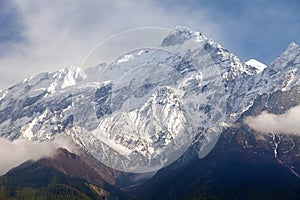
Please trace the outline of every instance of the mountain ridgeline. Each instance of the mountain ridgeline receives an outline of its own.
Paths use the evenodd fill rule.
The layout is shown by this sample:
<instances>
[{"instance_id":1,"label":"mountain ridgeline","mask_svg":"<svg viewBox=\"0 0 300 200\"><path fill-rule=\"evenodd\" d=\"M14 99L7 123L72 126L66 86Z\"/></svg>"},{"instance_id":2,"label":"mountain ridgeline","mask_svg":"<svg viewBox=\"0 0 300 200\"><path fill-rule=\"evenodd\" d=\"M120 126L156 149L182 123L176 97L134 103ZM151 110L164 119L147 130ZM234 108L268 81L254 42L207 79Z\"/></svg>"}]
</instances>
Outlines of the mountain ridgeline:
<instances>
[{"instance_id":1,"label":"mountain ridgeline","mask_svg":"<svg viewBox=\"0 0 300 200\"><path fill-rule=\"evenodd\" d=\"M0 136L12 141L20 139L36 141L49 141L64 135L71 137L81 153L76 155L60 148L55 156L35 161L29 161L11 170L0 179L0 198L55 199L236 199L296 199L300 194L300 138L297 134L273 133L259 133L244 124L244 120L249 116L257 116L264 112L282 114L300 104L300 46L292 42L268 67L254 59L246 63L217 43L201 34L179 26L166 37L158 48L147 48L130 51L111 62L83 69L72 67L53 72L46 72L24 80L9 88L0 92Z\"/></svg>"}]
</instances>

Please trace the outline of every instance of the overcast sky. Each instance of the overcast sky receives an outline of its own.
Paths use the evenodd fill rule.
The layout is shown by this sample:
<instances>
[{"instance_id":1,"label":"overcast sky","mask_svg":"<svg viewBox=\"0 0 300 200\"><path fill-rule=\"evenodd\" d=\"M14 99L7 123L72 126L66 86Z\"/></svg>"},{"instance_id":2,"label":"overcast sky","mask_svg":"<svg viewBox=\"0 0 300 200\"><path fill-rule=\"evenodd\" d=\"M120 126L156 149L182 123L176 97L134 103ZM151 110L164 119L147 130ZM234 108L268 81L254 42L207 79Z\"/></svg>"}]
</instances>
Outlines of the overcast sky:
<instances>
[{"instance_id":1,"label":"overcast sky","mask_svg":"<svg viewBox=\"0 0 300 200\"><path fill-rule=\"evenodd\" d=\"M70 66L78 66L89 52L99 43L113 34L129 29L141 27L157 27L174 28L178 25L185 26L201 32L209 38L213 39L245 61L249 59L254 58L268 64L278 56L292 41L300 44L300 0L253 0L249 1L235 0L172 0L159 1L133 0L17 0L0 0L0 89L4 89L25 78L43 71L51 71Z\"/></svg>"}]
</instances>

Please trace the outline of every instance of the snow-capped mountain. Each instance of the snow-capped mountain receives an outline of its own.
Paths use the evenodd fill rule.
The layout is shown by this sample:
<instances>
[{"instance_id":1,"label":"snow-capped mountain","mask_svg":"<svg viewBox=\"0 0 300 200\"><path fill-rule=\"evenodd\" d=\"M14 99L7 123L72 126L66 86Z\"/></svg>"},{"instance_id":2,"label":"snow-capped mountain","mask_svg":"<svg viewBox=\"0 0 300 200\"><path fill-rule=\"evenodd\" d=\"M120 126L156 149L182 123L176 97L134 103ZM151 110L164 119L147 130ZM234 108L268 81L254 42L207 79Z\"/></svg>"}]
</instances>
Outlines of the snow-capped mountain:
<instances>
[{"instance_id":1,"label":"snow-capped mountain","mask_svg":"<svg viewBox=\"0 0 300 200\"><path fill-rule=\"evenodd\" d=\"M297 44L293 43L268 67L263 70L264 65L256 62L245 63L237 57L212 40L207 38L198 32L191 31L186 28L178 27L167 36L159 47L134 50L118 57L111 63L103 64L85 69L73 67L50 73L43 73L25 80L6 90L0 92L0 136L13 140L20 138L39 141L50 140L61 134L67 134L72 136L75 142L104 164L117 169L132 172L146 172L160 169L178 158L195 140L199 145L199 156L203 157L209 152L223 130L234 123L246 111L250 108L257 97L264 93L269 94L278 90L288 90L299 83L299 62L300 48Z\"/></svg>"},{"instance_id":2,"label":"snow-capped mountain","mask_svg":"<svg viewBox=\"0 0 300 200\"><path fill-rule=\"evenodd\" d=\"M292 42L283 53L261 73L250 76L240 78L230 83L232 89L231 92L232 95L229 97L228 106L229 115L235 119L236 114L245 112L249 107L251 107L258 95L267 94L267 95L279 90L286 91L299 84L300 76L299 70L300 66L299 62L300 52L300 46ZM240 108L244 108L241 111Z\"/></svg>"},{"instance_id":3,"label":"snow-capped mountain","mask_svg":"<svg viewBox=\"0 0 300 200\"><path fill-rule=\"evenodd\" d=\"M268 66L259 61L254 59L252 59L248 60L247 62L245 62L246 64L251 66L255 68L256 68L257 73L259 73L263 71L263 70Z\"/></svg>"}]
</instances>

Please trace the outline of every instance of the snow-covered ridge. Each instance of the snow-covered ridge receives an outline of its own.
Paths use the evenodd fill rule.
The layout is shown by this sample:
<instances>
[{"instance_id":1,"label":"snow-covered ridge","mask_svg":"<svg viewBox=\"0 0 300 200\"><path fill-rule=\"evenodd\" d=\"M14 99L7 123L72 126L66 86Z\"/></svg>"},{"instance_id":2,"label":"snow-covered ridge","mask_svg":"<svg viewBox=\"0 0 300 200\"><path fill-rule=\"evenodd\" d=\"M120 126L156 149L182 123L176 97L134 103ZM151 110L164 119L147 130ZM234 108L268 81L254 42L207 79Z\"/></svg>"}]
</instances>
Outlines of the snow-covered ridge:
<instances>
[{"instance_id":1,"label":"snow-covered ridge","mask_svg":"<svg viewBox=\"0 0 300 200\"><path fill-rule=\"evenodd\" d=\"M187 148L196 136L201 135L201 149L215 140L226 126L230 126L244 112L250 107L257 96L263 93L270 93L276 90L288 90L292 87L299 84L299 61L300 49L298 45L293 43L268 67L253 59L246 63L214 41L205 37L199 32L195 32L183 27L178 27L163 40L160 47L156 49L141 49L126 53L107 65L101 65L84 69L72 67L49 73L43 73L25 80L6 90L0 92L0 136L11 139L24 138L41 141L52 139L61 134L71 134L76 142L105 164L118 169L133 171L154 170L164 166L169 163Z\"/></svg>"},{"instance_id":2,"label":"snow-covered ridge","mask_svg":"<svg viewBox=\"0 0 300 200\"><path fill-rule=\"evenodd\" d=\"M300 47L297 43L292 42L282 54L271 63L269 67L264 71L267 71L263 73L263 78L268 78L271 82L273 84L268 84L270 85L272 90L276 91L277 90L288 90L292 87L299 84L300 82Z\"/></svg>"},{"instance_id":3,"label":"snow-covered ridge","mask_svg":"<svg viewBox=\"0 0 300 200\"><path fill-rule=\"evenodd\" d=\"M33 140L43 140L52 139L55 135L64 131L66 127L70 127L72 124L71 115L72 117L72 95L74 92L75 87L86 87L87 83L87 76L90 84L95 81L94 72L99 73L100 68L89 74L89 70L85 70L75 67L70 67L54 72L50 72L42 73L24 80L12 87L0 93L0 135L12 139L21 137Z\"/></svg>"},{"instance_id":4,"label":"snow-covered ridge","mask_svg":"<svg viewBox=\"0 0 300 200\"><path fill-rule=\"evenodd\" d=\"M276 91L280 90L285 91L289 90L293 87L300 84L300 46L292 42L283 53L278 57L266 68L260 73L250 76L244 77L235 81L232 85L232 94L228 103L228 107L232 116L237 113L244 113L247 109L240 110L240 108L248 108L252 106L252 104L258 95L264 94L270 94ZM239 107L235 106L237 105L242 105Z\"/></svg>"}]
</instances>

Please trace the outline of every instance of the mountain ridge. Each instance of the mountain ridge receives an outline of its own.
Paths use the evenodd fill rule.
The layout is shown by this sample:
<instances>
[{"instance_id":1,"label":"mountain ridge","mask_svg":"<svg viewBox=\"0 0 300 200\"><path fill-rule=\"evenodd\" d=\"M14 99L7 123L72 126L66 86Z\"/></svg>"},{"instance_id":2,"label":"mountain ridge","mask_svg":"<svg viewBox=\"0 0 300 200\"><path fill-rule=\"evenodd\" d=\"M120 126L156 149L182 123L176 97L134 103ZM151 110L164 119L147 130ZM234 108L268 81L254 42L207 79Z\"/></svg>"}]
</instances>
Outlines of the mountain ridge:
<instances>
[{"instance_id":1,"label":"mountain ridge","mask_svg":"<svg viewBox=\"0 0 300 200\"><path fill-rule=\"evenodd\" d=\"M114 62L84 69L73 67L50 73L42 73L34 77L27 79L0 93L0 136L13 140L20 137L37 141L51 140L59 134L70 134L79 145L101 161L107 160L107 164L126 171L136 165L147 170L156 170L176 160L177 156L168 153L172 150L163 150L167 145L176 143L188 135L184 140L183 146L176 147L180 154L184 152L193 141L194 137L200 139L199 156L204 156L211 148L221 132L237 120L253 103L258 94L269 93L278 90L288 90L295 85L299 85L299 46L293 43L268 67L262 72L258 74L255 68L246 64L237 57L212 40L208 39L200 33L179 26L165 38L162 43L163 50L145 49L131 52L118 58ZM132 71L142 65L146 66L142 70L148 71L147 60L151 63L150 67L158 66L156 77L149 75L143 84L136 82L131 90L124 82L127 76L134 81L132 73L138 77L142 77L138 70ZM123 135L124 125L112 126L112 118L117 118L127 124L136 118L137 122L133 127L144 127L152 133L142 138L138 128L136 133L132 134L132 130ZM124 109L125 102L141 102L137 104L129 104L129 110L120 115L118 109ZM175 112L164 122L161 114ZM199 108L195 111L183 105L189 104ZM190 134L182 134L176 131L181 129L183 133L191 128ZM119 76L112 76L119 73L126 75L121 80ZM182 109L186 111L180 118L177 117ZM157 81L164 78L168 83L162 82L158 85ZM279 73L278 66L285 66L283 71ZM117 85L110 85L113 80L117 80ZM166 95L159 97L160 93L167 91ZM157 115L154 110L164 111ZM125 60L129 55L135 59ZM153 118L158 119L158 123L153 123ZM109 74L111 70L115 70L115 74ZM109 134L103 134L104 130L108 130ZM131 165L131 161L136 159L135 164ZM147 108L148 115L144 110L140 108ZM117 128L110 130L106 127L112 127ZM162 74L167 70L169 75ZM134 96L127 95L132 91ZM115 164L120 161L126 164ZM174 148L174 144L169 147Z\"/></svg>"}]
</instances>

